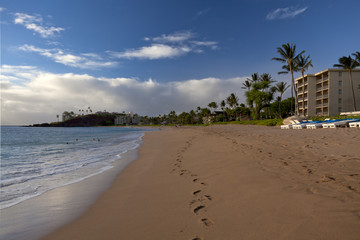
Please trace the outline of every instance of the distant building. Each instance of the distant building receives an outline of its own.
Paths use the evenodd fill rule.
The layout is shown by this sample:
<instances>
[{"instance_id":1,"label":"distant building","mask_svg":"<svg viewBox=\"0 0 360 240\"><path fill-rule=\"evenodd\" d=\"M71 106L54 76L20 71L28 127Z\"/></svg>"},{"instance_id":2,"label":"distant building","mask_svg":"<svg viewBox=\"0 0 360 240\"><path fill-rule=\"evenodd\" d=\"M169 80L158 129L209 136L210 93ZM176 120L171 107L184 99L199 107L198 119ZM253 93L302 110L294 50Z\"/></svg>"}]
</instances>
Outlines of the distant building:
<instances>
[{"instance_id":1,"label":"distant building","mask_svg":"<svg viewBox=\"0 0 360 240\"><path fill-rule=\"evenodd\" d=\"M349 112L354 111L353 106L353 97L351 88L349 71L342 69L328 69L315 74L306 74L303 81L302 77L295 79L295 87L297 90L297 94L299 106L299 112L297 112L297 108L295 106L296 114L307 116L329 116L340 115L341 112ZM360 69L352 69L352 76L355 94L356 104L359 111L360 106L360 90L358 87L360 83Z\"/></svg>"},{"instance_id":2,"label":"distant building","mask_svg":"<svg viewBox=\"0 0 360 240\"><path fill-rule=\"evenodd\" d=\"M122 114L118 116L117 115L114 121L114 124L117 125L139 125L141 121L141 117L136 114L132 114L130 111L128 114Z\"/></svg>"}]
</instances>

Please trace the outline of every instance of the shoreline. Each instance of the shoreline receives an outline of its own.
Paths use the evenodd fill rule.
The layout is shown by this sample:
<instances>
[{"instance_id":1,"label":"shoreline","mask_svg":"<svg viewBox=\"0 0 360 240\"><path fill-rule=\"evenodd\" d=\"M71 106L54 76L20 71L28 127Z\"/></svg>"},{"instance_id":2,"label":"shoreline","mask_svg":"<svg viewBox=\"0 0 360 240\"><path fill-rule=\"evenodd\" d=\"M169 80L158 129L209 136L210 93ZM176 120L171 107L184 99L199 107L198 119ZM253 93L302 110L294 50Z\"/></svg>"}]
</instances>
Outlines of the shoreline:
<instances>
[{"instance_id":1,"label":"shoreline","mask_svg":"<svg viewBox=\"0 0 360 240\"><path fill-rule=\"evenodd\" d=\"M41 239L210 239L357 239L360 234L360 151L357 146L360 138L356 129L344 129L304 131L282 131L278 128L255 126L230 126L226 126L163 128L163 131L147 132L139 149L139 157L125 168L116 178L110 187L78 218Z\"/></svg>"},{"instance_id":2,"label":"shoreline","mask_svg":"<svg viewBox=\"0 0 360 240\"><path fill-rule=\"evenodd\" d=\"M117 175L133 161L137 159L137 155L138 147L121 155L121 158L115 161L112 168L98 174L74 183L52 189L37 196L28 199L17 204L1 210L1 217L7 221L2 220L3 229L0 236L10 240L35 240L45 236L60 227L67 224L82 215L111 185ZM23 229L20 233L18 229ZM56 214L56 218L52 217Z\"/></svg>"}]
</instances>

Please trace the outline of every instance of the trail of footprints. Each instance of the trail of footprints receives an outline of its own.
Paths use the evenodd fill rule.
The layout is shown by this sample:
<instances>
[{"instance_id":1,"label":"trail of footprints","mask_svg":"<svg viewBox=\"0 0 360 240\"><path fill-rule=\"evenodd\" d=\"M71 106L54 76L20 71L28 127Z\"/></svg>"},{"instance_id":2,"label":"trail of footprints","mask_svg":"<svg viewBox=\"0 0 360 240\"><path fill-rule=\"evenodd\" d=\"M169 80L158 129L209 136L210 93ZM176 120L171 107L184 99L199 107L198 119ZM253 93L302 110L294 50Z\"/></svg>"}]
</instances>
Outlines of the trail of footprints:
<instances>
[{"instance_id":1,"label":"trail of footprints","mask_svg":"<svg viewBox=\"0 0 360 240\"><path fill-rule=\"evenodd\" d=\"M171 171L171 173L175 173L182 177L184 176L191 177L192 181L196 187L196 190L191 193L193 198L189 205L192 211L195 215L200 217L199 222L205 227L210 227L215 224L210 218L206 217L206 213L207 203L213 200L213 197L209 194L205 194L205 189L208 184L200 179L197 174L193 173L185 168L184 170L183 161L183 155L187 149L191 147L193 138L187 141L185 146L177 152L175 163L173 164L174 168ZM197 236L191 239L194 240L203 240L203 238Z\"/></svg>"}]
</instances>

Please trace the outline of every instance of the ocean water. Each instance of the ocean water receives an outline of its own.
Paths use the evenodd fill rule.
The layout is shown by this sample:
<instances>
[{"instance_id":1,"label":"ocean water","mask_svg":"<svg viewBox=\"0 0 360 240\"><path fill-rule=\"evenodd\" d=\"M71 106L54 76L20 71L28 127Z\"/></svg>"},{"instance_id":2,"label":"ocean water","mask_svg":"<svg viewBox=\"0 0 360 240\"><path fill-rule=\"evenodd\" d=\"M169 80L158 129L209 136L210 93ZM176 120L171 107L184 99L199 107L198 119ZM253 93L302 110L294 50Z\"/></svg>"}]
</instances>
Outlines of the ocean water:
<instances>
[{"instance_id":1,"label":"ocean water","mask_svg":"<svg viewBox=\"0 0 360 240\"><path fill-rule=\"evenodd\" d=\"M81 181L101 173L112 168L115 161L121 161L121 155L131 150L137 148L141 142L144 130L132 128L104 127L76 128L39 128L21 127L1 126L1 135L0 209L4 209L40 195L50 190Z\"/></svg>"}]
</instances>

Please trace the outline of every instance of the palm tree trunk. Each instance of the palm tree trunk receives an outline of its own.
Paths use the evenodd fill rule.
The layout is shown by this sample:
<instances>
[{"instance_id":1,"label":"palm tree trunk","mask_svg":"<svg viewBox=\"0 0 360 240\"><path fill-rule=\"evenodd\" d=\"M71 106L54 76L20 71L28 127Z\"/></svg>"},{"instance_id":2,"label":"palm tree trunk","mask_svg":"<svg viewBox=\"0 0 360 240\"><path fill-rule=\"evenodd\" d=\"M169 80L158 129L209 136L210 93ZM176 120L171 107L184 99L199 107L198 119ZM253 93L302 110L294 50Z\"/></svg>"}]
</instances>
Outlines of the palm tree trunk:
<instances>
[{"instance_id":1,"label":"palm tree trunk","mask_svg":"<svg viewBox=\"0 0 360 240\"><path fill-rule=\"evenodd\" d=\"M291 62L288 62L291 75L292 79L292 83L290 84L292 84L291 91L291 114L293 111L293 106L294 90L294 83L293 76L293 72L291 64Z\"/></svg>"},{"instance_id":2,"label":"palm tree trunk","mask_svg":"<svg viewBox=\"0 0 360 240\"><path fill-rule=\"evenodd\" d=\"M295 94L295 99L296 109L299 115L299 108L298 101L297 92L295 86L293 72L291 65L290 63L290 69L292 80L292 88ZM292 91L292 95L293 97L293 93Z\"/></svg>"},{"instance_id":3,"label":"palm tree trunk","mask_svg":"<svg viewBox=\"0 0 360 240\"><path fill-rule=\"evenodd\" d=\"M278 106L279 108L279 118L282 118L281 111L281 106L282 94L281 94Z\"/></svg>"},{"instance_id":4,"label":"palm tree trunk","mask_svg":"<svg viewBox=\"0 0 360 240\"><path fill-rule=\"evenodd\" d=\"M354 111L357 111L356 104L355 94L354 89L352 78L352 73L351 69L349 70L350 76L350 82L352 90L353 98Z\"/></svg>"}]
</instances>

